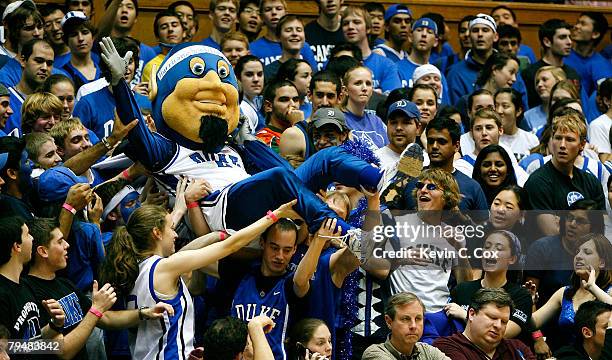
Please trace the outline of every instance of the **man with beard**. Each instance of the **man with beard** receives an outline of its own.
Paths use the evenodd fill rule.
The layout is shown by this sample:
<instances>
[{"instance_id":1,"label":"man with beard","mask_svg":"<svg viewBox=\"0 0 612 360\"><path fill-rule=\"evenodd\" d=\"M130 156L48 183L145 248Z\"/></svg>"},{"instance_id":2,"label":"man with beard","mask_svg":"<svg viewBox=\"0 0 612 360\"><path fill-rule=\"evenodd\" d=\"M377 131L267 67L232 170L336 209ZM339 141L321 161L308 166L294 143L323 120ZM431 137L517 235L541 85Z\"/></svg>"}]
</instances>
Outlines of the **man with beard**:
<instances>
[{"instance_id":1,"label":"man with beard","mask_svg":"<svg viewBox=\"0 0 612 360\"><path fill-rule=\"evenodd\" d=\"M23 68L22 72L21 79L17 85L9 87L10 97L10 104L12 105L14 112L8 120L4 128L5 133L16 136L21 136L21 106L25 100L25 97L35 92L37 88L41 86L52 71L54 59L54 53L52 48L47 41L39 39L32 39L23 45L21 52L20 63Z\"/></svg>"},{"instance_id":2,"label":"man with beard","mask_svg":"<svg viewBox=\"0 0 612 360\"><path fill-rule=\"evenodd\" d=\"M294 85L289 81L285 80L281 80L268 85L264 91L263 108L266 115L266 122L267 126L258 132L256 136L276 152L279 153L280 138L282 133L288 128L292 126L299 121L303 120L304 115L299 109L299 97L298 92Z\"/></svg>"}]
</instances>

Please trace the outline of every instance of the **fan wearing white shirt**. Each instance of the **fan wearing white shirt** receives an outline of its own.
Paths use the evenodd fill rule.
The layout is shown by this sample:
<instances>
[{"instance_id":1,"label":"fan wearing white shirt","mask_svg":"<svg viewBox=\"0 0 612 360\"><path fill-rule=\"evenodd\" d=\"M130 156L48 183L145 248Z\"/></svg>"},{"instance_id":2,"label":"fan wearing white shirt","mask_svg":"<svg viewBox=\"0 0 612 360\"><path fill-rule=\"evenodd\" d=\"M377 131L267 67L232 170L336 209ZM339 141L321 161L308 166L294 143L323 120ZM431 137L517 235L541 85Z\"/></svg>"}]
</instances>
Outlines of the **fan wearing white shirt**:
<instances>
[{"instance_id":1,"label":"fan wearing white shirt","mask_svg":"<svg viewBox=\"0 0 612 360\"><path fill-rule=\"evenodd\" d=\"M503 133L499 139L500 144L510 148L517 161L530 154L532 149L539 144L539 140L536 135L519 128L518 125L522 119L523 109L521 94L517 91L511 88L501 88L495 95L495 108L502 120Z\"/></svg>"},{"instance_id":2,"label":"fan wearing white shirt","mask_svg":"<svg viewBox=\"0 0 612 360\"><path fill-rule=\"evenodd\" d=\"M475 144L474 150L470 153L464 154L463 157L454 162L454 167L469 177L472 177L475 160L481 150L488 145L493 144L498 144L503 133L502 121L500 116L495 111L488 109L481 109L476 112L472 120L470 132ZM528 176L525 171L521 168L513 157L511 157L513 167L515 171L518 185L522 187ZM511 153L511 149L506 149L507 153Z\"/></svg>"},{"instance_id":3,"label":"fan wearing white shirt","mask_svg":"<svg viewBox=\"0 0 612 360\"><path fill-rule=\"evenodd\" d=\"M589 142L597 147L597 148L601 162L612 161L612 152L610 132L612 125L612 78L608 78L600 85L598 94L601 100L607 109L606 112L591 122L588 127L588 134Z\"/></svg>"}]
</instances>

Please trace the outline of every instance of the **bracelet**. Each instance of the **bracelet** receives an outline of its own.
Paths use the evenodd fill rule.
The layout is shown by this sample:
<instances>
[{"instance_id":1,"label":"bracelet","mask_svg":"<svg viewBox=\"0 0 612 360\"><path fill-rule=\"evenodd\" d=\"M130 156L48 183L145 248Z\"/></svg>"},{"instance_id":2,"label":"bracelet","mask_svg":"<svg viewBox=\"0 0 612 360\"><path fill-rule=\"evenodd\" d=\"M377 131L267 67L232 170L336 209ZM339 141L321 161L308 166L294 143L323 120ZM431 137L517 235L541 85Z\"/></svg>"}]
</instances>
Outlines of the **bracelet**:
<instances>
[{"instance_id":1,"label":"bracelet","mask_svg":"<svg viewBox=\"0 0 612 360\"><path fill-rule=\"evenodd\" d=\"M105 137L101 139L101 141L108 151L112 150L113 148L113 146L111 146L107 138L108 137Z\"/></svg>"},{"instance_id":2,"label":"bracelet","mask_svg":"<svg viewBox=\"0 0 612 360\"><path fill-rule=\"evenodd\" d=\"M543 332L542 334L541 330L537 330L533 332L532 332L531 336L534 341L539 339L543 337Z\"/></svg>"},{"instance_id":3,"label":"bracelet","mask_svg":"<svg viewBox=\"0 0 612 360\"><path fill-rule=\"evenodd\" d=\"M266 214L266 217L270 219L275 223L279 220L277 216L270 210L268 210Z\"/></svg>"},{"instance_id":4,"label":"bracelet","mask_svg":"<svg viewBox=\"0 0 612 360\"><path fill-rule=\"evenodd\" d=\"M187 206L188 209L199 207L199 203L196 201L189 203Z\"/></svg>"},{"instance_id":5,"label":"bracelet","mask_svg":"<svg viewBox=\"0 0 612 360\"><path fill-rule=\"evenodd\" d=\"M93 314L94 315L99 318L101 318L103 317L103 313L102 313L94 307L92 305L89 310L88 312Z\"/></svg>"},{"instance_id":6,"label":"bracelet","mask_svg":"<svg viewBox=\"0 0 612 360\"><path fill-rule=\"evenodd\" d=\"M68 203L64 203L62 206L62 208L70 212L74 215L76 215L77 210L69 204Z\"/></svg>"},{"instance_id":7,"label":"bracelet","mask_svg":"<svg viewBox=\"0 0 612 360\"><path fill-rule=\"evenodd\" d=\"M121 172L121 176L125 179L129 181L131 180L131 176L130 178L129 173L127 169L126 169Z\"/></svg>"},{"instance_id":8,"label":"bracelet","mask_svg":"<svg viewBox=\"0 0 612 360\"><path fill-rule=\"evenodd\" d=\"M144 315L143 310L149 309L149 307L145 306L141 306L138 311L139 320L141 320L141 321L146 319Z\"/></svg>"},{"instance_id":9,"label":"bracelet","mask_svg":"<svg viewBox=\"0 0 612 360\"><path fill-rule=\"evenodd\" d=\"M227 237L227 233L226 233L222 231L219 234L220 241L222 241L226 239Z\"/></svg>"}]
</instances>

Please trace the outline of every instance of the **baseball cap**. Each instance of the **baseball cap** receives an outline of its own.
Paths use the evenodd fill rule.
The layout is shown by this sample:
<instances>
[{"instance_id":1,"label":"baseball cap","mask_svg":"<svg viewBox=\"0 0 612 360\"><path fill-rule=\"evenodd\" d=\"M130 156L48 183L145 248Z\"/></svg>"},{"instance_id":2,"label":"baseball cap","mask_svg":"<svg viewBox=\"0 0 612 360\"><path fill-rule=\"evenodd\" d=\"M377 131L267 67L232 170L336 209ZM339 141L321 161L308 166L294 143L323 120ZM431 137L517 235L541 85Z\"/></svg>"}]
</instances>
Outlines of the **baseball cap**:
<instances>
[{"instance_id":1,"label":"baseball cap","mask_svg":"<svg viewBox=\"0 0 612 360\"><path fill-rule=\"evenodd\" d=\"M48 202L54 202L65 199L70 188L77 183L88 183L87 177L82 176L78 176L69 168L62 166L57 166L44 171L40 176L38 182L38 194L41 201Z\"/></svg>"},{"instance_id":2,"label":"baseball cap","mask_svg":"<svg viewBox=\"0 0 612 360\"><path fill-rule=\"evenodd\" d=\"M346 121L343 112L335 108L331 107L319 108L313 115L311 119L312 123L315 128L319 128L327 124L332 124L337 126L341 132L347 129Z\"/></svg>"},{"instance_id":3,"label":"baseball cap","mask_svg":"<svg viewBox=\"0 0 612 360\"><path fill-rule=\"evenodd\" d=\"M438 34L438 30L437 25L432 19L425 17L419 19L415 21L412 27L412 30L416 30L415 29L424 27L432 30L437 37Z\"/></svg>"},{"instance_id":4,"label":"baseball cap","mask_svg":"<svg viewBox=\"0 0 612 360\"><path fill-rule=\"evenodd\" d=\"M407 100L399 100L390 105L387 114L387 120L395 111L400 111L410 118L415 118L420 120L420 111L414 103Z\"/></svg>"},{"instance_id":5,"label":"baseball cap","mask_svg":"<svg viewBox=\"0 0 612 360\"><path fill-rule=\"evenodd\" d=\"M66 13L62 19L61 24L62 28L63 28L70 25L77 25L84 22L88 20L88 17L81 11L71 11L67 13Z\"/></svg>"},{"instance_id":6,"label":"baseball cap","mask_svg":"<svg viewBox=\"0 0 612 360\"><path fill-rule=\"evenodd\" d=\"M33 8L36 9L35 3L31 0L20 0L9 4L5 9L2 16L2 20L5 20L7 16L14 12L17 9L25 2L26 2L30 3Z\"/></svg>"},{"instance_id":7,"label":"baseball cap","mask_svg":"<svg viewBox=\"0 0 612 360\"><path fill-rule=\"evenodd\" d=\"M401 4L393 4L385 11L384 20L387 21L391 19L394 16L398 14L406 14L411 16L412 18L412 13L410 9L405 5Z\"/></svg>"},{"instance_id":8,"label":"baseball cap","mask_svg":"<svg viewBox=\"0 0 612 360\"><path fill-rule=\"evenodd\" d=\"M495 32L497 32L497 26L495 21L494 18L489 15L481 13L478 13L475 18L469 22L469 28L471 29L474 25L481 24L489 27Z\"/></svg>"},{"instance_id":9,"label":"baseball cap","mask_svg":"<svg viewBox=\"0 0 612 360\"><path fill-rule=\"evenodd\" d=\"M10 96L9 90L8 89L5 85L1 84L0 85L0 96Z\"/></svg>"}]
</instances>

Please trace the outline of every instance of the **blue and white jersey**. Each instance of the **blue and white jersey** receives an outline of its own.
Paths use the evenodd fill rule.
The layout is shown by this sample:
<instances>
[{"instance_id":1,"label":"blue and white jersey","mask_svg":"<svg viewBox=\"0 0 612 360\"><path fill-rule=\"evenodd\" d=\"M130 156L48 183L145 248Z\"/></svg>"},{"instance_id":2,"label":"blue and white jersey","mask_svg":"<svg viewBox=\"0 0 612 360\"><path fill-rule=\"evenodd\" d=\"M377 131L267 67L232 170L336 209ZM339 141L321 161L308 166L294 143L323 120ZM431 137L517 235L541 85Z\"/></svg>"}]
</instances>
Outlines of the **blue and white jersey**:
<instances>
[{"instance_id":1,"label":"blue and white jersey","mask_svg":"<svg viewBox=\"0 0 612 360\"><path fill-rule=\"evenodd\" d=\"M146 259L139 264L139 273L134 286L128 297L127 309L137 309L143 306L154 307L160 300L171 305L174 310L174 316L169 317L167 313L160 319L139 322L136 336L130 336L130 350L133 358L145 360L150 359L186 359L193 349L194 333L194 309L192 299L185 283L179 278L179 286L178 293L173 297L168 299L156 292L153 286L153 275L156 267L162 257L155 255Z\"/></svg>"},{"instance_id":2,"label":"blue and white jersey","mask_svg":"<svg viewBox=\"0 0 612 360\"><path fill-rule=\"evenodd\" d=\"M373 48L373 52L377 53L386 57L395 63L397 63L401 60L407 59L408 54L403 50L398 51L394 49L383 43L384 44L377 45Z\"/></svg>"},{"instance_id":3,"label":"blue and white jersey","mask_svg":"<svg viewBox=\"0 0 612 360\"><path fill-rule=\"evenodd\" d=\"M178 150L174 155L170 162L155 174L175 176L178 180L178 177L183 176L196 179L202 178L209 182L212 188L213 192L222 190L229 185L236 183L250 176L246 171L242 160L239 154L232 148L228 146L223 147L219 152L213 153L205 153L200 150L192 150L178 145Z\"/></svg>"},{"instance_id":4,"label":"blue and white jersey","mask_svg":"<svg viewBox=\"0 0 612 360\"><path fill-rule=\"evenodd\" d=\"M66 63L61 69L66 72L71 79L72 79L76 89L78 89L84 85L88 83L96 81L102 77L102 73L97 62L94 61L94 64L96 71L93 79L89 79L79 70L73 66L71 62Z\"/></svg>"},{"instance_id":5,"label":"blue and white jersey","mask_svg":"<svg viewBox=\"0 0 612 360\"><path fill-rule=\"evenodd\" d=\"M9 93L9 99L10 105L14 113L9 117L3 130L6 134L11 136L20 137L23 135L21 129L21 107L26 98L14 87L8 87Z\"/></svg>"},{"instance_id":6,"label":"blue and white jersey","mask_svg":"<svg viewBox=\"0 0 612 360\"><path fill-rule=\"evenodd\" d=\"M373 81L373 88L382 90L385 94L393 90L401 87L401 83L397 66L394 62L381 55L372 52L367 58L363 60L364 65L372 71Z\"/></svg>"},{"instance_id":7,"label":"blue and white jersey","mask_svg":"<svg viewBox=\"0 0 612 360\"><path fill-rule=\"evenodd\" d=\"M83 85L77 93L76 102L72 116L79 118L84 126L94 132L98 138L103 138L109 136L112 132L115 114L116 103L114 98L109 89L109 84L104 77L93 82Z\"/></svg>"},{"instance_id":8,"label":"blue and white jersey","mask_svg":"<svg viewBox=\"0 0 612 360\"><path fill-rule=\"evenodd\" d=\"M259 271L259 267L254 267L252 271L244 277L235 293L231 309L231 315L247 322L260 315L266 315L275 323L275 327L266 336L274 355L274 359L279 360L286 360L287 356L285 352L283 344L285 340L290 314L290 309L285 288L286 281L293 277L294 272L289 272L279 279L275 285L266 293L256 287L256 276L255 272Z\"/></svg>"},{"instance_id":9,"label":"blue and white jersey","mask_svg":"<svg viewBox=\"0 0 612 360\"><path fill-rule=\"evenodd\" d=\"M268 65L281 58L282 52L280 42L275 42L263 37L262 37L250 43L250 50L251 54L260 58L264 66ZM315 60L314 54L307 42L305 42L300 52L301 57L308 62L313 70L318 68L317 63Z\"/></svg>"}]
</instances>

